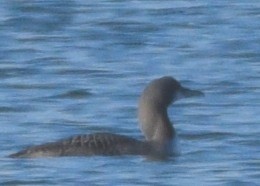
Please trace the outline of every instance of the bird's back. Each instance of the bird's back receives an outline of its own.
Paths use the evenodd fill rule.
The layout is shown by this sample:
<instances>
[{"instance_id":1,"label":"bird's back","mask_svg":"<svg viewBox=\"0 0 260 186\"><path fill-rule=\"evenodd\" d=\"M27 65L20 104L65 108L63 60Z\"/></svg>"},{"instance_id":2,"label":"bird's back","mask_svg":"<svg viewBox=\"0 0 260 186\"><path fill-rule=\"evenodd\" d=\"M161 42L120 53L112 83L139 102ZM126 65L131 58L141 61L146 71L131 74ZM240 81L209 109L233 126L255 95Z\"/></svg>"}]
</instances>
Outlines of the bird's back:
<instances>
[{"instance_id":1,"label":"bird's back","mask_svg":"<svg viewBox=\"0 0 260 186\"><path fill-rule=\"evenodd\" d=\"M147 152L149 147L146 143L126 136L108 133L93 133L95 134L80 135L50 143L46 143L41 145L35 146L30 147L26 149L10 155L9 157L18 158L27 158L46 157L69 156L80 156L103 155L109 156L118 155L145 155Z\"/></svg>"}]
</instances>

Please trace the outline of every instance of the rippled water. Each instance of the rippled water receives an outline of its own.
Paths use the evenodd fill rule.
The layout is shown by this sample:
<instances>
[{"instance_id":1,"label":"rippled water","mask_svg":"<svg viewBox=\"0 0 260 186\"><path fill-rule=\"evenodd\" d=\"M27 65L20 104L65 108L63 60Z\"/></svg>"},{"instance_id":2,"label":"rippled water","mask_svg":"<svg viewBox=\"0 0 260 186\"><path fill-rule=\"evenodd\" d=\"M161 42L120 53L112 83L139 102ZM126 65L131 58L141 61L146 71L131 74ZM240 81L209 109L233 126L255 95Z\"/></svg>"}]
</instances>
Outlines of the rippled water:
<instances>
[{"instance_id":1,"label":"rippled water","mask_svg":"<svg viewBox=\"0 0 260 186\"><path fill-rule=\"evenodd\" d=\"M93 1L73 0L59 1L3 0L0 5L0 119L1 123L0 140L0 185L184 185L258 185L260 181L260 118L259 114L260 106L259 94L260 90L260 4L258 0L244 1L240 0L224 1L191 1L187 0L167 1ZM105 131L123 134L139 138L143 137L137 125L136 112L138 96L144 87L150 80L165 75L171 75L178 79L186 86L203 91L206 96L202 98L194 98L179 101L168 111L179 135L183 155L161 162L148 161L142 157L126 156L122 157L54 158L20 160L5 158L9 154L15 152L27 146L55 140L77 134Z\"/></svg>"}]
</instances>

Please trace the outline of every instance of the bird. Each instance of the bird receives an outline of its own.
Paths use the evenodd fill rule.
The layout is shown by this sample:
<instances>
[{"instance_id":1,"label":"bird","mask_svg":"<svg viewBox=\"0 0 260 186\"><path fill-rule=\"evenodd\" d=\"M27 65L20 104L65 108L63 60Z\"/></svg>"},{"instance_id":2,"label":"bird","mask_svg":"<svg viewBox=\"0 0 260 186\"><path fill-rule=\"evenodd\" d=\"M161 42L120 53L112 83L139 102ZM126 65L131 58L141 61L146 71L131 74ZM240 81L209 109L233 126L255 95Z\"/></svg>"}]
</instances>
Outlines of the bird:
<instances>
[{"instance_id":1,"label":"bird","mask_svg":"<svg viewBox=\"0 0 260 186\"><path fill-rule=\"evenodd\" d=\"M200 96L204 95L201 91L188 89L180 84L176 79L171 76L164 76L153 80L145 87L140 97L138 104L138 117L140 128L144 136L144 139L140 140L125 135L102 132L78 135L56 141L33 146L9 155L10 158L36 158L53 157L76 156L109 156L132 155L141 155L149 157L162 158L169 157L178 153L175 146L177 138L176 131L168 115L168 108L171 104L179 99L187 97Z\"/></svg>"}]
</instances>

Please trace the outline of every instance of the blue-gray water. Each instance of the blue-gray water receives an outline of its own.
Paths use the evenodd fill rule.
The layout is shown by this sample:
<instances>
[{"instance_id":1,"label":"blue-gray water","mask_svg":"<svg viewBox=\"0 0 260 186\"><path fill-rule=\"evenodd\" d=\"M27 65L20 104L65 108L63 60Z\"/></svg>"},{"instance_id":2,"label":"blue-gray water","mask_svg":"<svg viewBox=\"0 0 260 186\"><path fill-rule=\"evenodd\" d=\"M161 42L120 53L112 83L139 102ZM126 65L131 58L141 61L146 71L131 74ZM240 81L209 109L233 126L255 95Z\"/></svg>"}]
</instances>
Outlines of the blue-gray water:
<instances>
[{"instance_id":1,"label":"blue-gray water","mask_svg":"<svg viewBox=\"0 0 260 186\"><path fill-rule=\"evenodd\" d=\"M56 0L52 1L28 0L2 0L0 6L0 166L0 185L179 185L259 185L260 181L260 65L260 4L259 0L203 1L182 0L172 1L112 1ZM78 134L106 131L142 138L136 119L137 100L143 88L150 80L165 75L171 75L181 81L185 86L203 91L206 96L201 98L192 98L179 101L168 111L179 135L182 152L181 156L171 158L167 161L149 161L140 156L110 157L87 157L33 159L23 160L6 158L7 155L30 145L43 143Z\"/></svg>"}]
</instances>

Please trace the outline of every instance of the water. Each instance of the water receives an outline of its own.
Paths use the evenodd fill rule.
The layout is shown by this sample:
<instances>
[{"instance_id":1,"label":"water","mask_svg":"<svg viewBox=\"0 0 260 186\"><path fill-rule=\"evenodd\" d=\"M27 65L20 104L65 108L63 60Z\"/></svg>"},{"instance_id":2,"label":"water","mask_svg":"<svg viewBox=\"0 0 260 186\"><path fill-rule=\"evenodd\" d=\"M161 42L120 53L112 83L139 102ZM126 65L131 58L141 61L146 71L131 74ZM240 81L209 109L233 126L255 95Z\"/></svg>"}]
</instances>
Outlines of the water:
<instances>
[{"instance_id":1,"label":"water","mask_svg":"<svg viewBox=\"0 0 260 186\"><path fill-rule=\"evenodd\" d=\"M260 118L259 114L260 102L259 98L260 86L260 21L260 2L256 0L246 1L190 1L186 0L168 1L87 1L77 0L57 1L3 0L0 6L0 118L1 123L0 140L0 185L184 185L259 185L260 181ZM136 113L138 96L144 87L150 80L165 75L171 75L180 80L185 86L203 91L206 96L202 98L193 98L179 101L168 111L179 135L182 152L181 157L173 157L166 161L149 161L142 157L125 157L56 158L16 160L5 157L9 154L15 152L27 146L55 140L77 134L105 131L123 134L138 138L142 137L137 124Z\"/></svg>"}]
</instances>

